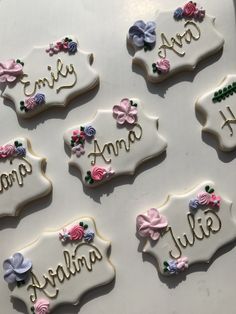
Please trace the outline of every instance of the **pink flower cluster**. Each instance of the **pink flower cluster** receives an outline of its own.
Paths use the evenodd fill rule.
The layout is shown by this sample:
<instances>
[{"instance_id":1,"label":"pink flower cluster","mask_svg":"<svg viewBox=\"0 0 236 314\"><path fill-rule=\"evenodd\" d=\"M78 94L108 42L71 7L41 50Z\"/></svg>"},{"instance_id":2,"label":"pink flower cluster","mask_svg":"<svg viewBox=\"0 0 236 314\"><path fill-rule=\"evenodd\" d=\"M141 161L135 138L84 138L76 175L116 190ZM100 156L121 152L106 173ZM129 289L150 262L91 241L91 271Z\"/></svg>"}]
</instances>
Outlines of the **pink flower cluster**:
<instances>
[{"instance_id":1,"label":"pink flower cluster","mask_svg":"<svg viewBox=\"0 0 236 314\"><path fill-rule=\"evenodd\" d=\"M67 52L69 52L69 54L74 54L77 50L77 43L73 41L70 38L66 37L60 41L56 42L56 44L51 43L46 49L46 52L49 53L50 56L52 56L57 53L62 51Z\"/></svg>"},{"instance_id":2,"label":"pink flower cluster","mask_svg":"<svg viewBox=\"0 0 236 314\"><path fill-rule=\"evenodd\" d=\"M67 240L75 241L76 240L81 240L83 238L84 234L84 227L77 224L76 224L67 229L63 229L63 231L59 233L59 239L63 242L65 242Z\"/></svg>"},{"instance_id":3,"label":"pink flower cluster","mask_svg":"<svg viewBox=\"0 0 236 314\"><path fill-rule=\"evenodd\" d=\"M93 167L92 167L91 171L89 171L88 170L87 175L85 178L86 182L90 183L88 184L93 184L94 182L98 182L103 180L106 178L108 178L114 174L116 172L110 167L107 168L99 166L95 166Z\"/></svg>"},{"instance_id":4,"label":"pink flower cluster","mask_svg":"<svg viewBox=\"0 0 236 314\"><path fill-rule=\"evenodd\" d=\"M206 185L205 190L198 193L196 198L190 200L189 205L189 206L192 210L196 210L200 207L198 206L211 206L219 208L220 207L221 197L216 195L214 192L214 189L213 189Z\"/></svg>"},{"instance_id":5,"label":"pink flower cluster","mask_svg":"<svg viewBox=\"0 0 236 314\"><path fill-rule=\"evenodd\" d=\"M211 194L207 192L202 192L198 193L197 198L199 202L199 204L204 205L208 205L215 206L219 207L220 205L221 197L219 196L217 196L213 193Z\"/></svg>"},{"instance_id":6,"label":"pink flower cluster","mask_svg":"<svg viewBox=\"0 0 236 314\"><path fill-rule=\"evenodd\" d=\"M197 4L191 1L189 1L189 2L185 4L183 8L180 7L175 10L174 14L174 18L178 20L181 20L182 18L186 18L190 19L193 18L196 20L201 21L204 19L205 15L205 10L201 9L203 8L198 9L197 6Z\"/></svg>"}]
</instances>

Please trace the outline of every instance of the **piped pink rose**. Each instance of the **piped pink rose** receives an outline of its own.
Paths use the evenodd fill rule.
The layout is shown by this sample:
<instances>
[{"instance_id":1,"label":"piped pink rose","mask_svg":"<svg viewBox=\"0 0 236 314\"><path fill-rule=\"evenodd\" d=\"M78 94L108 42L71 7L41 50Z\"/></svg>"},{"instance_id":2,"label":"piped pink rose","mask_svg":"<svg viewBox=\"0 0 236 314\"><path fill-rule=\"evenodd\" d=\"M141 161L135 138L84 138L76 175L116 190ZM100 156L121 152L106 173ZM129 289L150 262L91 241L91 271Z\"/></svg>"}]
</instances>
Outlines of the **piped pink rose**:
<instances>
[{"instance_id":1,"label":"piped pink rose","mask_svg":"<svg viewBox=\"0 0 236 314\"><path fill-rule=\"evenodd\" d=\"M196 5L196 3L194 3L191 1L186 4L185 5L183 9L183 15L186 17L194 17L195 11L197 10Z\"/></svg>"},{"instance_id":2,"label":"piped pink rose","mask_svg":"<svg viewBox=\"0 0 236 314\"><path fill-rule=\"evenodd\" d=\"M103 180L106 174L106 169L102 167L100 167L94 166L91 171L91 175L92 179L96 181L100 181Z\"/></svg>"},{"instance_id":3,"label":"piped pink rose","mask_svg":"<svg viewBox=\"0 0 236 314\"><path fill-rule=\"evenodd\" d=\"M8 145L2 146L0 148L0 158L5 158L10 157L14 155L16 151L14 146L10 144L6 144Z\"/></svg>"},{"instance_id":4,"label":"piped pink rose","mask_svg":"<svg viewBox=\"0 0 236 314\"><path fill-rule=\"evenodd\" d=\"M23 68L21 64L16 62L14 59L11 59L5 62L0 62L0 82L13 82L15 81L17 77L21 76L23 73Z\"/></svg>"},{"instance_id":5,"label":"piped pink rose","mask_svg":"<svg viewBox=\"0 0 236 314\"><path fill-rule=\"evenodd\" d=\"M207 192L200 192L199 194L198 192L197 198L199 202L199 204L204 205L208 205L210 202L211 198L211 194Z\"/></svg>"},{"instance_id":6,"label":"piped pink rose","mask_svg":"<svg viewBox=\"0 0 236 314\"><path fill-rule=\"evenodd\" d=\"M159 72L163 74L165 74L169 72L170 70L170 64L169 60L165 59L160 59L160 60L156 62L156 67L158 71Z\"/></svg>"},{"instance_id":7,"label":"piped pink rose","mask_svg":"<svg viewBox=\"0 0 236 314\"><path fill-rule=\"evenodd\" d=\"M136 221L137 228L138 232L141 237L149 237L153 240L158 240L160 236L161 231L165 228L167 227L168 223L167 219L165 216L161 215L157 209L153 208L152 208L147 211L147 213L138 215Z\"/></svg>"},{"instance_id":8,"label":"piped pink rose","mask_svg":"<svg viewBox=\"0 0 236 314\"><path fill-rule=\"evenodd\" d=\"M69 230L68 228L68 232L70 239L71 240L81 240L83 238L84 234L84 228L82 226L78 225L76 225L72 226Z\"/></svg>"},{"instance_id":9,"label":"piped pink rose","mask_svg":"<svg viewBox=\"0 0 236 314\"><path fill-rule=\"evenodd\" d=\"M116 119L118 124L122 125L126 122L129 124L134 124L137 120L137 109L136 107L131 105L129 99L125 98L126 99L122 99L119 105L115 105L113 108L113 115L114 115Z\"/></svg>"},{"instance_id":10,"label":"piped pink rose","mask_svg":"<svg viewBox=\"0 0 236 314\"><path fill-rule=\"evenodd\" d=\"M44 299L41 299L37 300L37 301L34 306L34 314L48 314L49 312L49 301L48 301Z\"/></svg>"}]
</instances>

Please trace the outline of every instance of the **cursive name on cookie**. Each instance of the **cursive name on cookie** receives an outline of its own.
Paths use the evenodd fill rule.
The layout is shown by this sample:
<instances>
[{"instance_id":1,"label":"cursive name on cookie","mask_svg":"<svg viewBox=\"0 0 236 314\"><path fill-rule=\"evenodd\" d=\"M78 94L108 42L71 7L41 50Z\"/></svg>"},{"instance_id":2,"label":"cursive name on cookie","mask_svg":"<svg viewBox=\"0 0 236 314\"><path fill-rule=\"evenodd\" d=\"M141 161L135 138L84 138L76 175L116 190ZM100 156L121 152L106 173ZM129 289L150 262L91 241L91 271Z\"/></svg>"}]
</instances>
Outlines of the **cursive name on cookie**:
<instances>
[{"instance_id":1,"label":"cursive name on cookie","mask_svg":"<svg viewBox=\"0 0 236 314\"><path fill-rule=\"evenodd\" d=\"M49 64L48 69L49 72L50 70L50 77L48 78L46 77L37 79L36 81L32 82L28 79L28 74L24 74L22 79L20 81L21 84L23 84L23 88L25 96L30 96L34 95L37 91L38 90L46 86L50 88L50 89L54 89L55 85L55 83L59 82L61 78L67 78L68 76L72 76L73 80L70 84L66 85L60 85L60 86L56 88L56 93L59 93L62 89L66 89L74 87L77 81L77 74L72 64L64 66L63 62L59 58L57 61L56 70L52 72L52 68Z\"/></svg>"},{"instance_id":2,"label":"cursive name on cookie","mask_svg":"<svg viewBox=\"0 0 236 314\"><path fill-rule=\"evenodd\" d=\"M182 50L184 43L189 44L194 40L196 41L200 39L201 35L201 33L200 29L195 22L191 21L188 21L184 23L185 31L181 34L177 33L176 35L169 40L164 33L161 33L161 40L162 44L159 46L158 50L158 54L160 58L166 58L167 52L167 50L170 50L177 54L178 56L182 57L185 55L185 51Z\"/></svg>"},{"instance_id":3,"label":"cursive name on cookie","mask_svg":"<svg viewBox=\"0 0 236 314\"><path fill-rule=\"evenodd\" d=\"M190 233L188 236L185 232L182 237L176 235L174 229L170 226L165 230L161 236L162 238L167 236L170 238L171 246L175 247L169 251L170 258L179 259L182 255L182 251L188 247L193 247L196 241L204 241L204 239L209 238L213 235L219 232L221 229L222 224L220 219L215 210L208 209L204 211L204 219L195 215L194 215L189 212L187 215L187 224L189 228Z\"/></svg>"},{"instance_id":4,"label":"cursive name on cookie","mask_svg":"<svg viewBox=\"0 0 236 314\"><path fill-rule=\"evenodd\" d=\"M32 173L32 165L24 158L22 158L23 162L18 165L18 169L17 170L13 169L10 173L4 173L0 174L0 193L2 193L12 187L15 182L18 183L19 186L23 186L23 181L26 176Z\"/></svg>"},{"instance_id":5,"label":"cursive name on cookie","mask_svg":"<svg viewBox=\"0 0 236 314\"><path fill-rule=\"evenodd\" d=\"M106 155L110 155L119 156L120 152L123 148L126 152L129 152L131 148L131 144L133 144L137 141L140 141L143 133L142 128L139 124L135 123L133 129L128 132L128 135L127 140L123 139L116 140L115 143L110 142L105 144L102 147L95 138L94 143L94 147L93 152L88 153L88 158L92 157L91 165L95 165L97 157L101 157L107 164L111 163L112 159Z\"/></svg>"},{"instance_id":6,"label":"cursive name on cookie","mask_svg":"<svg viewBox=\"0 0 236 314\"><path fill-rule=\"evenodd\" d=\"M49 268L46 274L43 274L40 279L32 270L30 277L31 277L31 281L27 287L27 290L32 292L30 296L31 302L35 303L38 297L37 294L39 289L43 294L47 297L52 299L57 297L60 290L60 286L65 280L69 281L69 280L77 275L85 268L90 272L93 270L93 266L97 261L101 261L103 257L101 253L97 247L92 244L86 243L79 243L76 247L72 253L67 250L63 250L64 264L58 264L55 269ZM88 250L88 256L81 255L80 252L81 247L86 247ZM78 283L79 286L79 280Z\"/></svg>"}]
</instances>

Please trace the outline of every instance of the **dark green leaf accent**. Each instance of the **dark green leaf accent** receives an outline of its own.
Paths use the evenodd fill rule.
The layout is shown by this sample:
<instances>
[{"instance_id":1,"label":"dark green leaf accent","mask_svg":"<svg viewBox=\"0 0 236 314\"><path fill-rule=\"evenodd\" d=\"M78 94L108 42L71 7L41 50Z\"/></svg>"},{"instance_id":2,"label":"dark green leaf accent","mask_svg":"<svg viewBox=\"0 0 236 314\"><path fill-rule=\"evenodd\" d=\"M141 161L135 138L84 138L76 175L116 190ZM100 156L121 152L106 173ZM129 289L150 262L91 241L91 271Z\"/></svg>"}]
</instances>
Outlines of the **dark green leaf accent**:
<instances>
[{"instance_id":1,"label":"dark green leaf accent","mask_svg":"<svg viewBox=\"0 0 236 314\"><path fill-rule=\"evenodd\" d=\"M87 171L87 173L90 177L91 175L91 171Z\"/></svg>"},{"instance_id":2,"label":"dark green leaf accent","mask_svg":"<svg viewBox=\"0 0 236 314\"><path fill-rule=\"evenodd\" d=\"M84 226L83 222L80 222L79 225L83 227Z\"/></svg>"},{"instance_id":3,"label":"dark green leaf accent","mask_svg":"<svg viewBox=\"0 0 236 314\"><path fill-rule=\"evenodd\" d=\"M20 105L22 106L23 105L24 107L24 101L20 101Z\"/></svg>"},{"instance_id":4,"label":"dark green leaf accent","mask_svg":"<svg viewBox=\"0 0 236 314\"><path fill-rule=\"evenodd\" d=\"M130 105L132 106L133 105L133 101L131 99L130 101Z\"/></svg>"},{"instance_id":5,"label":"dark green leaf accent","mask_svg":"<svg viewBox=\"0 0 236 314\"><path fill-rule=\"evenodd\" d=\"M87 229L88 227L88 225L86 223L84 226L84 229Z\"/></svg>"},{"instance_id":6,"label":"dark green leaf accent","mask_svg":"<svg viewBox=\"0 0 236 314\"><path fill-rule=\"evenodd\" d=\"M205 187L205 191L208 193L209 193L210 187L208 185Z\"/></svg>"},{"instance_id":7,"label":"dark green leaf accent","mask_svg":"<svg viewBox=\"0 0 236 314\"><path fill-rule=\"evenodd\" d=\"M94 181L91 177L89 183L89 184L93 184L94 182Z\"/></svg>"},{"instance_id":8,"label":"dark green leaf accent","mask_svg":"<svg viewBox=\"0 0 236 314\"><path fill-rule=\"evenodd\" d=\"M80 129L80 131L84 131L85 128L81 126Z\"/></svg>"},{"instance_id":9,"label":"dark green leaf accent","mask_svg":"<svg viewBox=\"0 0 236 314\"><path fill-rule=\"evenodd\" d=\"M85 179L86 183L87 182L90 180L90 176L86 176Z\"/></svg>"},{"instance_id":10,"label":"dark green leaf accent","mask_svg":"<svg viewBox=\"0 0 236 314\"><path fill-rule=\"evenodd\" d=\"M214 191L214 190L215 189L211 188L208 193L212 194Z\"/></svg>"},{"instance_id":11,"label":"dark green leaf accent","mask_svg":"<svg viewBox=\"0 0 236 314\"><path fill-rule=\"evenodd\" d=\"M169 266L168 262L166 261L164 261L163 264L165 266Z\"/></svg>"},{"instance_id":12,"label":"dark green leaf accent","mask_svg":"<svg viewBox=\"0 0 236 314\"><path fill-rule=\"evenodd\" d=\"M234 94L235 92L236 94L236 82L233 82L232 85L228 85L228 86L223 88L223 90L221 89L217 91L214 93L214 97L212 99L213 103L221 102L221 101L226 99L226 97L228 97Z\"/></svg>"},{"instance_id":13,"label":"dark green leaf accent","mask_svg":"<svg viewBox=\"0 0 236 314\"><path fill-rule=\"evenodd\" d=\"M15 141L14 144L17 148L19 143L18 142L18 141Z\"/></svg>"},{"instance_id":14,"label":"dark green leaf accent","mask_svg":"<svg viewBox=\"0 0 236 314\"><path fill-rule=\"evenodd\" d=\"M20 63L20 60L18 59L17 58L16 63Z\"/></svg>"},{"instance_id":15,"label":"dark green leaf accent","mask_svg":"<svg viewBox=\"0 0 236 314\"><path fill-rule=\"evenodd\" d=\"M169 270L166 268L164 268L164 272L167 272Z\"/></svg>"}]
</instances>

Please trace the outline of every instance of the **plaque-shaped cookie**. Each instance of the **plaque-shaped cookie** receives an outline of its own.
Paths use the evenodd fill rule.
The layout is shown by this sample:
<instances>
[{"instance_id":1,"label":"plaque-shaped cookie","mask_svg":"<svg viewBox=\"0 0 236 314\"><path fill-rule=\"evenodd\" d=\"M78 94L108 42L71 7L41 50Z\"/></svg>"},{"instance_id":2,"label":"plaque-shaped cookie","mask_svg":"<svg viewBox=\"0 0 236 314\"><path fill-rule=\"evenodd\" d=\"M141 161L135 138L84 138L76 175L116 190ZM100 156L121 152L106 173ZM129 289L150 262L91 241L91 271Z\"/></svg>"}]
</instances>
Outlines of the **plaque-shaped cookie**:
<instances>
[{"instance_id":1,"label":"plaque-shaped cookie","mask_svg":"<svg viewBox=\"0 0 236 314\"><path fill-rule=\"evenodd\" d=\"M216 137L219 145L219 148L223 151L233 151L236 147L236 81L236 74L226 76L221 84L210 91L206 93L197 100L196 106L196 110L202 114L205 120L205 123L202 130L211 134Z\"/></svg>"},{"instance_id":2,"label":"plaque-shaped cookie","mask_svg":"<svg viewBox=\"0 0 236 314\"><path fill-rule=\"evenodd\" d=\"M79 303L83 294L92 289L111 282L115 276L114 268L108 258L107 252L111 244L99 236L97 232L94 220L87 217L79 219L57 231L52 231L43 233L40 238L28 245L23 249L13 254L3 262L3 277L12 289L12 296L21 300L27 305L28 313L41 314L50 313L56 307L62 304L70 303L75 305Z\"/></svg>"},{"instance_id":3,"label":"plaque-shaped cookie","mask_svg":"<svg viewBox=\"0 0 236 314\"><path fill-rule=\"evenodd\" d=\"M223 37L219 34L215 27L215 18L207 15L204 9L198 4L191 1L172 11L166 11L158 12L154 20L145 22L147 21L137 20L130 28L128 32L128 42L134 47L135 51L133 59L133 63L140 65L144 71L146 76L149 81L158 83L168 78L177 72L193 70L200 60L214 54L223 47L224 41Z\"/></svg>"},{"instance_id":4,"label":"plaque-shaped cookie","mask_svg":"<svg viewBox=\"0 0 236 314\"><path fill-rule=\"evenodd\" d=\"M4 62L0 62L0 83L7 84L3 92L2 96L11 100L15 105L17 115L27 119L51 107L58 106L63 107L73 98L93 88L98 82L98 74L92 69L91 64L93 60L93 55L82 51L76 38L71 36L60 39L43 47L34 47L25 58L15 60L11 59Z\"/></svg>"},{"instance_id":5,"label":"plaque-shaped cookie","mask_svg":"<svg viewBox=\"0 0 236 314\"><path fill-rule=\"evenodd\" d=\"M90 187L94 187L111 179L119 175L126 174L133 174L136 168L141 162L159 155L166 149L167 145L157 131L158 125L158 119L147 115L143 109L140 100L133 98L132 99L124 98L110 110L99 110L91 121L71 128L65 133L64 137L66 144L71 148L71 155L70 164L79 168L81 172L83 183Z\"/></svg>"},{"instance_id":6,"label":"plaque-shaped cookie","mask_svg":"<svg viewBox=\"0 0 236 314\"><path fill-rule=\"evenodd\" d=\"M20 209L27 203L31 202L33 200L44 196L50 192L52 188L50 181L45 175L43 165L46 159L35 155L32 151L30 142L24 138L15 138L0 147L0 216L13 216L18 214Z\"/></svg>"},{"instance_id":7,"label":"plaque-shaped cookie","mask_svg":"<svg viewBox=\"0 0 236 314\"><path fill-rule=\"evenodd\" d=\"M186 270L191 264L204 262L209 263L211 258L219 248L232 241L236 238L236 223L233 218L232 213L233 204L221 196L212 182L205 182L185 194L169 196L164 205L159 208L152 208L137 216L136 224L138 234L147 239L143 251L153 255L157 261L159 272L164 275L177 275Z\"/></svg>"}]
</instances>

